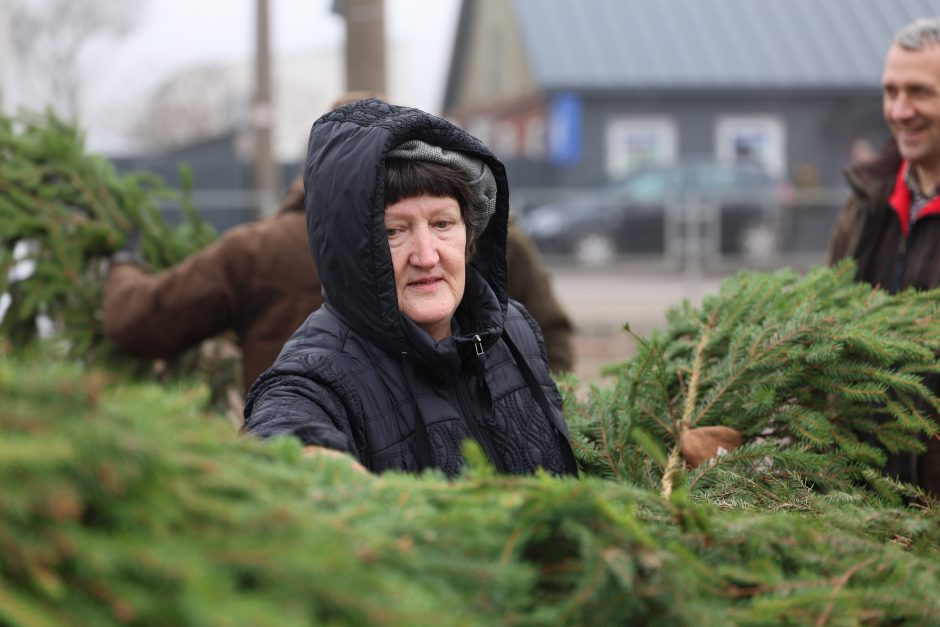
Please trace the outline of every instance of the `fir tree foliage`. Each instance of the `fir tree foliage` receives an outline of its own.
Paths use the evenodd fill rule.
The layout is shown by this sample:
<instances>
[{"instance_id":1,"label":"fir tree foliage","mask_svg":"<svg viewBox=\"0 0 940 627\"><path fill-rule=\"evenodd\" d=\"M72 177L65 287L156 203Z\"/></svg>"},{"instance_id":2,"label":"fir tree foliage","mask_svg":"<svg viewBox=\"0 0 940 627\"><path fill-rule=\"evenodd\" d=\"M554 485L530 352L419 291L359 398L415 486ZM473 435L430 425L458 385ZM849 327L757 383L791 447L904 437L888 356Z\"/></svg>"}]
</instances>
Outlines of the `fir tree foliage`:
<instances>
[{"instance_id":1,"label":"fir tree foliage","mask_svg":"<svg viewBox=\"0 0 940 627\"><path fill-rule=\"evenodd\" d=\"M826 490L840 490L862 481L891 499L909 490L872 472L885 464L885 451L923 451L925 436L935 436L939 427L932 418L940 408L940 401L924 382L924 376L940 371L940 291L908 291L895 295L853 281L854 267L848 260L833 268L816 268L803 277L788 269L769 274L743 272L723 282L718 294L706 297L699 309L686 302L668 312L666 328L654 332L648 339L637 338L638 350L633 358L609 370L616 377L611 387L593 389L583 402L568 393L568 417L577 438L577 451L588 472L648 487L659 486L665 494L678 487L719 495L731 482L753 483L756 490L788 480ZM708 425L725 425L743 434L744 445L686 473L677 441L685 431Z\"/></svg>"},{"instance_id":2,"label":"fir tree foliage","mask_svg":"<svg viewBox=\"0 0 940 627\"><path fill-rule=\"evenodd\" d=\"M796 495L785 507L770 496L765 504L737 502L733 491L720 503L693 501L678 488L666 499L654 490L592 477L576 480L496 476L478 449L468 449L469 471L455 482L437 474L365 476L343 458L306 458L293 438L262 442L235 434L220 420L201 414L206 388L123 382L114 375L41 358L0 356L0 583L0 625L520 625L935 624L940 622L940 563L940 510L887 507L866 491L818 493L791 477L787 490Z\"/></svg>"},{"instance_id":3,"label":"fir tree foliage","mask_svg":"<svg viewBox=\"0 0 940 627\"><path fill-rule=\"evenodd\" d=\"M140 237L140 255L152 270L159 270L177 262L215 238L213 228L200 218L187 193L172 190L159 178L149 174L117 174L108 159L86 153L84 137L76 126L63 122L51 114L24 113L16 117L0 116L0 294L7 294L6 312L0 323L0 335L16 346L27 346L37 338L37 318L44 315L70 347L72 354L90 362L111 352L102 332L99 309L101 290L109 256L123 246L129 237ZM174 228L165 221L159 207L167 202L181 205L184 219ZM181 171L183 190L191 188L191 175L185 167Z\"/></svg>"},{"instance_id":4,"label":"fir tree foliage","mask_svg":"<svg viewBox=\"0 0 940 627\"><path fill-rule=\"evenodd\" d=\"M191 207L181 228L169 228L156 208L169 192L163 183L148 176L117 176L107 161L85 155L79 131L48 116L0 120L0 291L12 297L0 334L0 625L279 625L940 624L940 508L932 498L879 473L886 451L919 451L924 435L935 434L938 402L922 378L939 374L938 291L890 295L853 282L851 263L808 273L739 274L696 309L687 303L670 311L666 328L640 340L636 356L612 368L614 384L581 393L572 377L561 381L582 480L498 476L478 448L467 447L468 471L455 482L438 475L361 474L345 458L307 458L293 438L261 442L235 434L225 421L203 412L209 390L194 380L163 385L133 382L94 366L107 351L97 315L104 261L136 229L151 268L167 267L213 237ZM728 425L743 434L745 444L696 469L685 468L677 445L684 432L710 425ZM41 311L54 320L65 342L35 343L33 321Z\"/></svg>"}]
</instances>

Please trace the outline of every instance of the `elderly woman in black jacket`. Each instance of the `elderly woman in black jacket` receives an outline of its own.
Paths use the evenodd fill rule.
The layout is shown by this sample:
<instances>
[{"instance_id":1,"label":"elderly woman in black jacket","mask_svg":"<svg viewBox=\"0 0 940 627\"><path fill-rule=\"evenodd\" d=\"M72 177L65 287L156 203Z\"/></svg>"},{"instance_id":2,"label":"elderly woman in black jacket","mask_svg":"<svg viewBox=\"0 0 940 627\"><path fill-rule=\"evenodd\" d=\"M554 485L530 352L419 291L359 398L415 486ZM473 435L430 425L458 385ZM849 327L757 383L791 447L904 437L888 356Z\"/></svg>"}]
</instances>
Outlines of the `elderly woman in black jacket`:
<instances>
[{"instance_id":1,"label":"elderly woman in black jacket","mask_svg":"<svg viewBox=\"0 0 940 627\"><path fill-rule=\"evenodd\" d=\"M297 329L272 367L258 378L249 392L245 410L245 431L265 437L291 433L308 446L347 452L370 471L441 469L448 477L458 474L462 465L461 443L468 438L477 441L499 472L530 473L541 467L557 475L577 474L557 390L549 375L544 343L537 324L522 306L508 298L506 288L507 182L504 167L483 144L454 125L424 112L371 99L347 104L323 116L312 127L305 170L307 223L311 249L319 269L325 303Z\"/></svg>"}]
</instances>

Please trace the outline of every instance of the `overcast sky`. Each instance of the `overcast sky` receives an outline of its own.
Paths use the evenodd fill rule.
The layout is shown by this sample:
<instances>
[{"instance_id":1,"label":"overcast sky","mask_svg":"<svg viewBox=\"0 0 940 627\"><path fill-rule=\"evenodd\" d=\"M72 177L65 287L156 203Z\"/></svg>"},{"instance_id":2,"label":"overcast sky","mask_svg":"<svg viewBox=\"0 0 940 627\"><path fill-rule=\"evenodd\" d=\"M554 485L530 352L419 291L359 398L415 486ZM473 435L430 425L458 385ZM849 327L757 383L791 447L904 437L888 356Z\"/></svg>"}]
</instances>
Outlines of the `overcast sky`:
<instances>
[{"instance_id":1,"label":"overcast sky","mask_svg":"<svg viewBox=\"0 0 940 627\"><path fill-rule=\"evenodd\" d=\"M254 45L254 0L144 0L137 27L121 40L99 40L89 46L82 57L85 73L84 123L93 149L109 142L105 138L120 125L114 121L133 119L134 107L141 106L159 83L187 65L209 62L251 62ZM392 44L419 47L421 54L409 54L407 71L422 79L413 82L416 92L408 97L408 103L439 114L444 78L449 61L459 0L385 0L387 38ZM332 0L269 0L272 50L275 56L296 56L342 46L344 35L343 19L331 12Z\"/></svg>"}]
</instances>

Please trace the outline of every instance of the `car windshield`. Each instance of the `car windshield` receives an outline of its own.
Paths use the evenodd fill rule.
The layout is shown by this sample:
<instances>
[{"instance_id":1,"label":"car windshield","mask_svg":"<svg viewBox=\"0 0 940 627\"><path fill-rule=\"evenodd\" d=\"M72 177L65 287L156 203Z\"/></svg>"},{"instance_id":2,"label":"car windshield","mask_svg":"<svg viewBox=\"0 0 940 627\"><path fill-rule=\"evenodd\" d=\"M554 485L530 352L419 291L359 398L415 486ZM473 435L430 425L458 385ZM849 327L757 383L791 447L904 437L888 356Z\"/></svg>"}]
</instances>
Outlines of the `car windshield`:
<instances>
[{"instance_id":1,"label":"car windshield","mask_svg":"<svg viewBox=\"0 0 940 627\"><path fill-rule=\"evenodd\" d=\"M769 178L765 171L757 164L739 164L733 165L712 165L700 166L694 169L694 176L695 186L707 192L712 191L719 192L729 190L753 189L769 185Z\"/></svg>"},{"instance_id":2,"label":"car windshield","mask_svg":"<svg viewBox=\"0 0 940 627\"><path fill-rule=\"evenodd\" d=\"M643 203L660 202L668 197L691 193L710 195L716 194L720 195L764 188L770 184L770 178L759 164L743 163L692 163L660 168L653 168L634 172L618 180L609 182L606 187L610 194L636 202Z\"/></svg>"},{"instance_id":3,"label":"car windshield","mask_svg":"<svg viewBox=\"0 0 940 627\"><path fill-rule=\"evenodd\" d=\"M618 181L611 182L609 186L611 191L635 201L642 202L653 202L661 200L671 194L677 193L681 186L682 179L680 171L674 170L644 170L630 175Z\"/></svg>"}]
</instances>

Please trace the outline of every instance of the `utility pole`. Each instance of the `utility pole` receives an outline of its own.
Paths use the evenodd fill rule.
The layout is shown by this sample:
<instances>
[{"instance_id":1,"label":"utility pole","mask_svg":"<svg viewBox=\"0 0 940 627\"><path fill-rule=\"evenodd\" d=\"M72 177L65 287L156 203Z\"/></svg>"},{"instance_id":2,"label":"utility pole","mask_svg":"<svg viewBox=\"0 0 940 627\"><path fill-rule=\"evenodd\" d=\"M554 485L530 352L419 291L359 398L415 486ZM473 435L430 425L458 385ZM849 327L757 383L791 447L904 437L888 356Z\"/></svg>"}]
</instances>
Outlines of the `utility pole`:
<instances>
[{"instance_id":1,"label":"utility pole","mask_svg":"<svg viewBox=\"0 0 940 627\"><path fill-rule=\"evenodd\" d=\"M12 65L10 57L12 48L10 41L10 35L9 24L10 20L9 11L8 0L0 0L0 113L6 112L8 108L11 91L9 83L12 75Z\"/></svg>"},{"instance_id":2,"label":"utility pole","mask_svg":"<svg viewBox=\"0 0 940 627\"><path fill-rule=\"evenodd\" d=\"M334 9L344 15L346 23L345 61L346 65L346 91L352 91L386 93L386 66L384 16L384 0L342 0L334 3Z\"/></svg>"},{"instance_id":3,"label":"utility pole","mask_svg":"<svg viewBox=\"0 0 940 627\"><path fill-rule=\"evenodd\" d=\"M277 208L277 192L279 185L279 171L273 155L272 142L274 119L271 84L271 64L269 26L269 0L256 0L256 44L255 67L255 88L251 114L254 137L254 186L256 194L256 210L259 217L272 214Z\"/></svg>"}]
</instances>

